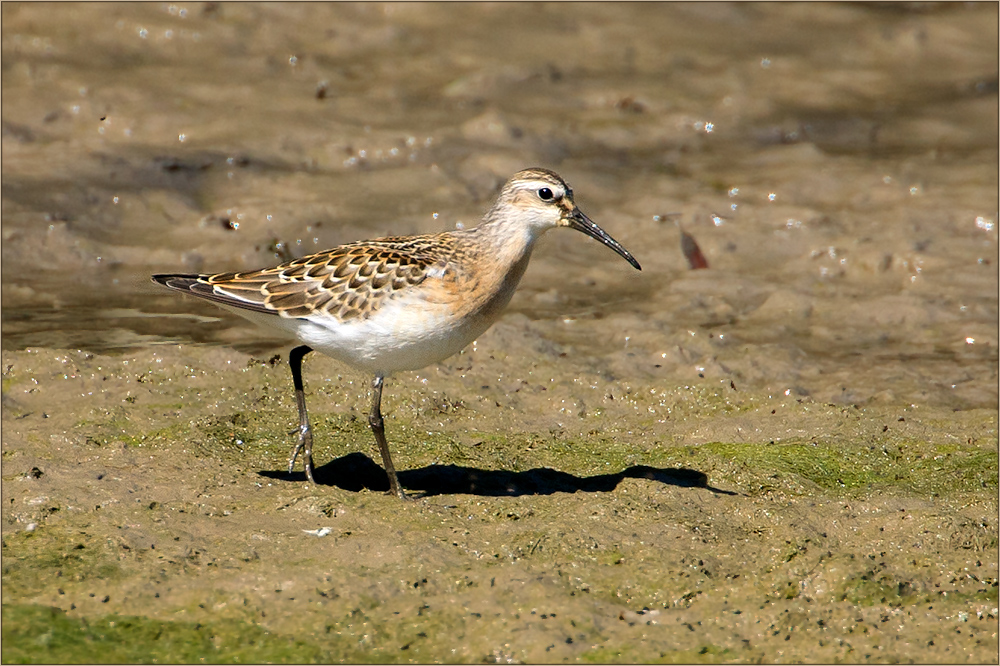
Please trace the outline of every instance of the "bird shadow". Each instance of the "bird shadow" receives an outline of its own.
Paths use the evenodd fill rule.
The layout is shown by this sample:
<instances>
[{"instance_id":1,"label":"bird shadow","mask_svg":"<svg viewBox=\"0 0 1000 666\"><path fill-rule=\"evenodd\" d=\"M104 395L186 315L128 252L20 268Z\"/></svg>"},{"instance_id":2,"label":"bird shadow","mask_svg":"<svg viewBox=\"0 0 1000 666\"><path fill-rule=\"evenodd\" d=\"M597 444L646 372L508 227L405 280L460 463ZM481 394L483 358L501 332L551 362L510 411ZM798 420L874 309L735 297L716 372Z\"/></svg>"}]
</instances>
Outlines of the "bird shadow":
<instances>
[{"instance_id":1,"label":"bird shadow","mask_svg":"<svg viewBox=\"0 0 1000 666\"><path fill-rule=\"evenodd\" d=\"M556 493L595 492L611 492L626 478L647 479L671 486L703 488L718 494L733 495L739 494L710 486L706 473L686 468L659 468L643 465L634 465L619 472L583 477L548 468L536 468L524 471L486 470L463 466L434 464L421 468L401 471L397 474L400 484L405 490L414 491L425 497L446 494L465 494L483 496L504 496L549 495ZM358 492L365 489L372 491L389 491L389 483L384 470L365 454L353 452L314 469L314 479L318 485L335 486L347 491ZM263 470L258 473L263 477L292 481L305 481L305 473Z\"/></svg>"}]
</instances>

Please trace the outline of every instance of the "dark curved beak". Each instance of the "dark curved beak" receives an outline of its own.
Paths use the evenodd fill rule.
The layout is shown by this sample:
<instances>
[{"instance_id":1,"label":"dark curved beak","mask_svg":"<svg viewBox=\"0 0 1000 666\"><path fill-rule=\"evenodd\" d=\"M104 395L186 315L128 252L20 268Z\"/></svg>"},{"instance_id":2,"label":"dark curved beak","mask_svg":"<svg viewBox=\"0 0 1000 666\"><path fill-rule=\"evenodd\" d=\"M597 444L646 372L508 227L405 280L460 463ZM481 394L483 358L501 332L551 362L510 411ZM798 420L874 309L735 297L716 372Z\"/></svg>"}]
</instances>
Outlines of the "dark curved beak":
<instances>
[{"instance_id":1,"label":"dark curved beak","mask_svg":"<svg viewBox=\"0 0 1000 666\"><path fill-rule=\"evenodd\" d=\"M579 208L575 208L565 216L569 227L578 230L602 243L616 252L632 265L636 270L641 270L641 266L632 255L623 246L578 209Z\"/></svg>"}]
</instances>

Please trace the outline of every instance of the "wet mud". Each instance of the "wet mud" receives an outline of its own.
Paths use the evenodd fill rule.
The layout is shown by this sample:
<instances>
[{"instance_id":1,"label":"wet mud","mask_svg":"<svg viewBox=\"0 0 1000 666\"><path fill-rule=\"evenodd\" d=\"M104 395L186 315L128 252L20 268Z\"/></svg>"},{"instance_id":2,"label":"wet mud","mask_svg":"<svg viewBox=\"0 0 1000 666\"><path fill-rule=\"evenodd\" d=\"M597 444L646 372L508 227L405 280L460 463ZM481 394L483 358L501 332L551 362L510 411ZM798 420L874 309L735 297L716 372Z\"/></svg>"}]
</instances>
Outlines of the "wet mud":
<instances>
[{"instance_id":1,"label":"wet mud","mask_svg":"<svg viewBox=\"0 0 1000 666\"><path fill-rule=\"evenodd\" d=\"M989 4L149 4L3 4L2 436L3 661L11 662L407 662L998 662L997 7ZM316 441L316 486L285 470L297 419L286 355L289 343L213 307L156 289L152 272L249 270L353 240L475 225L508 175L534 165L555 169L572 185L579 206L637 257L642 273L583 235L557 229L543 239L505 317L464 352L436 366L388 379L383 402L387 433L408 503L391 498L366 418L370 380L315 354L304 365Z\"/></svg>"}]
</instances>

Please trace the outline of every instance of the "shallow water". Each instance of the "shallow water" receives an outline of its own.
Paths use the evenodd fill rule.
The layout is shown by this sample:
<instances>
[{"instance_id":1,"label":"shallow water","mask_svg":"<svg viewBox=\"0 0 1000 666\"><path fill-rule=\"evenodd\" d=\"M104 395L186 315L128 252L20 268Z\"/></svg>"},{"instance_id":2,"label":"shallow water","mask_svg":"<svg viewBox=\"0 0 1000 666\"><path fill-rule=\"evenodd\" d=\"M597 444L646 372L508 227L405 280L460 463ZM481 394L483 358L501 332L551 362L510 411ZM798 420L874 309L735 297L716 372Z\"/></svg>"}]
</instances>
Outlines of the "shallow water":
<instances>
[{"instance_id":1,"label":"shallow water","mask_svg":"<svg viewBox=\"0 0 1000 666\"><path fill-rule=\"evenodd\" d=\"M262 352L282 343L229 315L147 285L150 272L249 269L360 238L436 231L477 221L502 181L519 167L539 165L557 169L574 187L581 208L638 256L641 274L587 238L559 231L545 238L510 309L534 321L530 335L541 335L590 366L677 383L707 376L762 390L859 404L874 399L965 408L997 405L997 7L989 4L901 6L758 4L158 5L3 6L3 348L37 346L119 351L181 341L227 343ZM697 239L711 269L691 272L681 251L679 226Z\"/></svg>"}]
</instances>

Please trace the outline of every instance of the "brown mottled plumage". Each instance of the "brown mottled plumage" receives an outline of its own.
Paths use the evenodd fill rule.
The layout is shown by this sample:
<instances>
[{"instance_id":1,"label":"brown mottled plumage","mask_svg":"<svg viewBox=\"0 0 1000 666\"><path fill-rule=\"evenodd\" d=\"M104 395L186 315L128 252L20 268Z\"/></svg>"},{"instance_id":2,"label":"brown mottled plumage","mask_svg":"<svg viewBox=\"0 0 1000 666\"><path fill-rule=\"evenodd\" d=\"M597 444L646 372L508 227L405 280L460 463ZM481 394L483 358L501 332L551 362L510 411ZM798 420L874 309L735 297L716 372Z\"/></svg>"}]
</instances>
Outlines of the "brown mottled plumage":
<instances>
[{"instance_id":1,"label":"brown mottled plumage","mask_svg":"<svg viewBox=\"0 0 1000 666\"><path fill-rule=\"evenodd\" d=\"M560 226L572 227L604 243L637 268L641 268L632 255L576 208L570 187L553 171L529 168L514 175L502 188L495 203L478 227L429 235L387 238L352 243L269 268L249 272L202 275L169 274L152 276L161 285L212 301L249 319L287 331L305 344L292 350L290 360L300 417L299 439L290 456L289 473L303 448L307 479L313 481L312 440L301 378L301 359L313 348L374 375L372 410L369 419L383 458L392 492L403 498L385 439L380 407L383 378L394 371L419 369L456 353L486 330L499 317L525 270L536 239L548 229Z\"/></svg>"},{"instance_id":2,"label":"brown mottled plumage","mask_svg":"<svg viewBox=\"0 0 1000 666\"><path fill-rule=\"evenodd\" d=\"M454 251L454 242L441 236L395 237L352 243L269 268L244 273L223 273L198 277L188 288L193 293L208 299L231 303L234 298L241 302L241 307L293 319L318 314L328 315L343 323L357 317L368 319L383 301L425 281L427 268L438 263L446 264Z\"/></svg>"}]
</instances>

